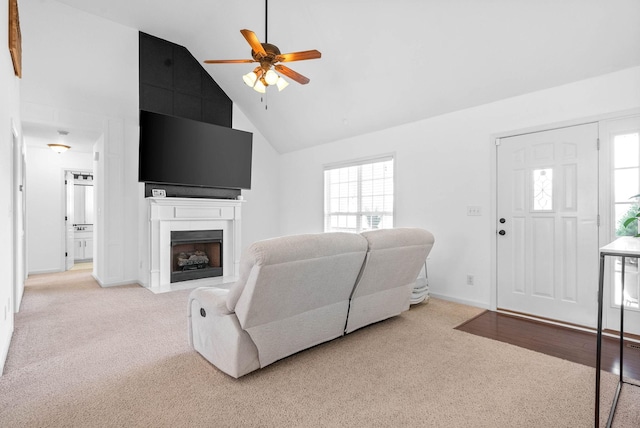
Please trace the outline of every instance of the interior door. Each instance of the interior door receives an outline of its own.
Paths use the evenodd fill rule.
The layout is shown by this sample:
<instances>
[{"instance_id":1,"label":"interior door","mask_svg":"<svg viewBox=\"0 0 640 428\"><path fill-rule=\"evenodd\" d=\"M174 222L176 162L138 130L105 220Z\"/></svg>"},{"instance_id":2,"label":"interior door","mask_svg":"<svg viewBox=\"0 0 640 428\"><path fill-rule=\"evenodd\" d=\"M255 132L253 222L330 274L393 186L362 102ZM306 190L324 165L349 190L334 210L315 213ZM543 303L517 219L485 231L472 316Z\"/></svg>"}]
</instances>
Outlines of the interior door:
<instances>
[{"instance_id":1,"label":"interior door","mask_svg":"<svg viewBox=\"0 0 640 428\"><path fill-rule=\"evenodd\" d=\"M25 171L25 157L22 143L15 133L13 136L13 183L12 187L13 197L13 202L14 258L14 276L13 280L14 284L14 308L15 312L19 311L21 301L24 289L24 282L26 278L26 232L25 228L26 224Z\"/></svg>"},{"instance_id":2,"label":"interior door","mask_svg":"<svg viewBox=\"0 0 640 428\"><path fill-rule=\"evenodd\" d=\"M65 179L66 201L65 230L65 240L66 244L65 257L65 269L67 270L71 269L74 265L75 244L74 240L75 236L74 201L74 176L72 172L66 170Z\"/></svg>"},{"instance_id":3,"label":"interior door","mask_svg":"<svg viewBox=\"0 0 640 428\"><path fill-rule=\"evenodd\" d=\"M598 278L598 124L592 123L499 139L497 146L497 291L497 307L501 309L586 326L594 327L596 323Z\"/></svg>"}]
</instances>

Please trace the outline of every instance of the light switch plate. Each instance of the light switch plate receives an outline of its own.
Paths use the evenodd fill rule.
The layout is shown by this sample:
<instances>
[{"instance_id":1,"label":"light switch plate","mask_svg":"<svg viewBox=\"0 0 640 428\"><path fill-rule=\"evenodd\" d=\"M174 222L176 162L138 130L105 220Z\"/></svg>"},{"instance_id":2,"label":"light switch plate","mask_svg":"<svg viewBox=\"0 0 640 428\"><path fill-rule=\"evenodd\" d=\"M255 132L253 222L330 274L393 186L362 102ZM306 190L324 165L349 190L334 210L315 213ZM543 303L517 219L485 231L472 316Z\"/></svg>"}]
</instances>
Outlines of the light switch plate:
<instances>
[{"instance_id":1,"label":"light switch plate","mask_svg":"<svg viewBox=\"0 0 640 428\"><path fill-rule=\"evenodd\" d=\"M467 215L470 216L481 216L482 214L482 210L480 206L467 206Z\"/></svg>"}]
</instances>

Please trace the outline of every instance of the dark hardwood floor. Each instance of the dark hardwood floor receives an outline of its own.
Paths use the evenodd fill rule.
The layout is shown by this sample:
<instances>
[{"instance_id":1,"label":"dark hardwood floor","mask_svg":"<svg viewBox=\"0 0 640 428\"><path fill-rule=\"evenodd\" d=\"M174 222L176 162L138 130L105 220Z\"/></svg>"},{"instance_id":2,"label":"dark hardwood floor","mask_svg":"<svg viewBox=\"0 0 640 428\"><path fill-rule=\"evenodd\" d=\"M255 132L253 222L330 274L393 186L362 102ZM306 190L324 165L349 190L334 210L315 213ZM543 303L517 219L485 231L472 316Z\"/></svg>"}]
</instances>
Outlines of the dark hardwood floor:
<instances>
[{"instance_id":1,"label":"dark hardwood floor","mask_svg":"<svg viewBox=\"0 0 640 428\"><path fill-rule=\"evenodd\" d=\"M596 366L596 334L541 322L490 311L486 311L480 315L460 325L456 329L477 335L497 340L592 367ZM625 377L640 380L640 343L625 341L623 360ZM603 336L602 369L619 375L619 339Z\"/></svg>"}]
</instances>

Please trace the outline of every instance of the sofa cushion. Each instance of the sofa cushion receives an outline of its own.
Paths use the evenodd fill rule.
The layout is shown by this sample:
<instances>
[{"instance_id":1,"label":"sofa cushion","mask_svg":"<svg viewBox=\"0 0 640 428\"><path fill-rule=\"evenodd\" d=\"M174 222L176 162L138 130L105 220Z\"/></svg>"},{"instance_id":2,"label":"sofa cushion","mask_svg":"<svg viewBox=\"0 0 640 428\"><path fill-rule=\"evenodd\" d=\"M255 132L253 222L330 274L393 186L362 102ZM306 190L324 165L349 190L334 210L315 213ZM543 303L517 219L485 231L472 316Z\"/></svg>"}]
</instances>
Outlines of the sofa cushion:
<instances>
[{"instance_id":1,"label":"sofa cushion","mask_svg":"<svg viewBox=\"0 0 640 428\"><path fill-rule=\"evenodd\" d=\"M368 252L363 268L352 295L346 331L348 333L369 324L397 315L409 308L411 294L418 275L434 243L434 237L430 232L417 228L397 228L376 230L363 232L362 236L368 241Z\"/></svg>"}]
</instances>

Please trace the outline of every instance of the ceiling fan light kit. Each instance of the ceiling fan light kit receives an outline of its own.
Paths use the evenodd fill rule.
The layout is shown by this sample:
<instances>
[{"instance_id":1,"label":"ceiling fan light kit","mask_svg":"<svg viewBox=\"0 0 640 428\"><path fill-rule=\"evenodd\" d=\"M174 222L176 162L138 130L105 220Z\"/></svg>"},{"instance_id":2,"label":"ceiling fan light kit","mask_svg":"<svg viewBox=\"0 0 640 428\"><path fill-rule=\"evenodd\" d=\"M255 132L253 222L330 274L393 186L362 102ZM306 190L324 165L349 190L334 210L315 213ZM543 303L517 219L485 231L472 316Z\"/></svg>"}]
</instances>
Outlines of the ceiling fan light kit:
<instances>
[{"instance_id":1,"label":"ceiling fan light kit","mask_svg":"<svg viewBox=\"0 0 640 428\"><path fill-rule=\"evenodd\" d=\"M253 89L262 94L266 93L266 86L268 86L264 83L262 78L258 80L253 87Z\"/></svg>"},{"instance_id":2,"label":"ceiling fan light kit","mask_svg":"<svg viewBox=\"0 0 640 428\"><path fill-rule=\"evenodd\" d=\"M258 67L253 71L242 76L245 84L260 93L266 93L266 87L276 85L276 86L280 92L290 84L287 81L271 69L270 69L265 72L262 67Z\"/></svg>"},{"instance_id":3,"label":"ceiling fan light kit","mask_svg":"<svg viewBox=\"0 0 640 428\"><path fill-rule=\"evenodd\" d=\"M244 75L243 74L243 79L245 83L246 84L250 87L254 87L255 84L260 77L262 77L263 71L261 67L257 67L256 69L251 72Z\"/></svg>"},{"instance_id":4,"label":"ceiling fan light kit","mask_svg":"<svg viewBox=\"0 0 640 428\"><path fill-rule=\"evenodd\" d=\"M268 85L275 85L280 76L271 69L269 69L265 74L264 76L265 80Z\"/></svg>"},{"instance_id":5,"label":"ceiling fan light kit","mask_svg":"<svg viewBox=\"0 0 640 428\"><path fill-rule=\"evenodd\" d=\"M276 82L276 85L279 91L281 91L286 88L289 84L286 80L281 77L280 76Z\"/></svg>"}]
</instances>

